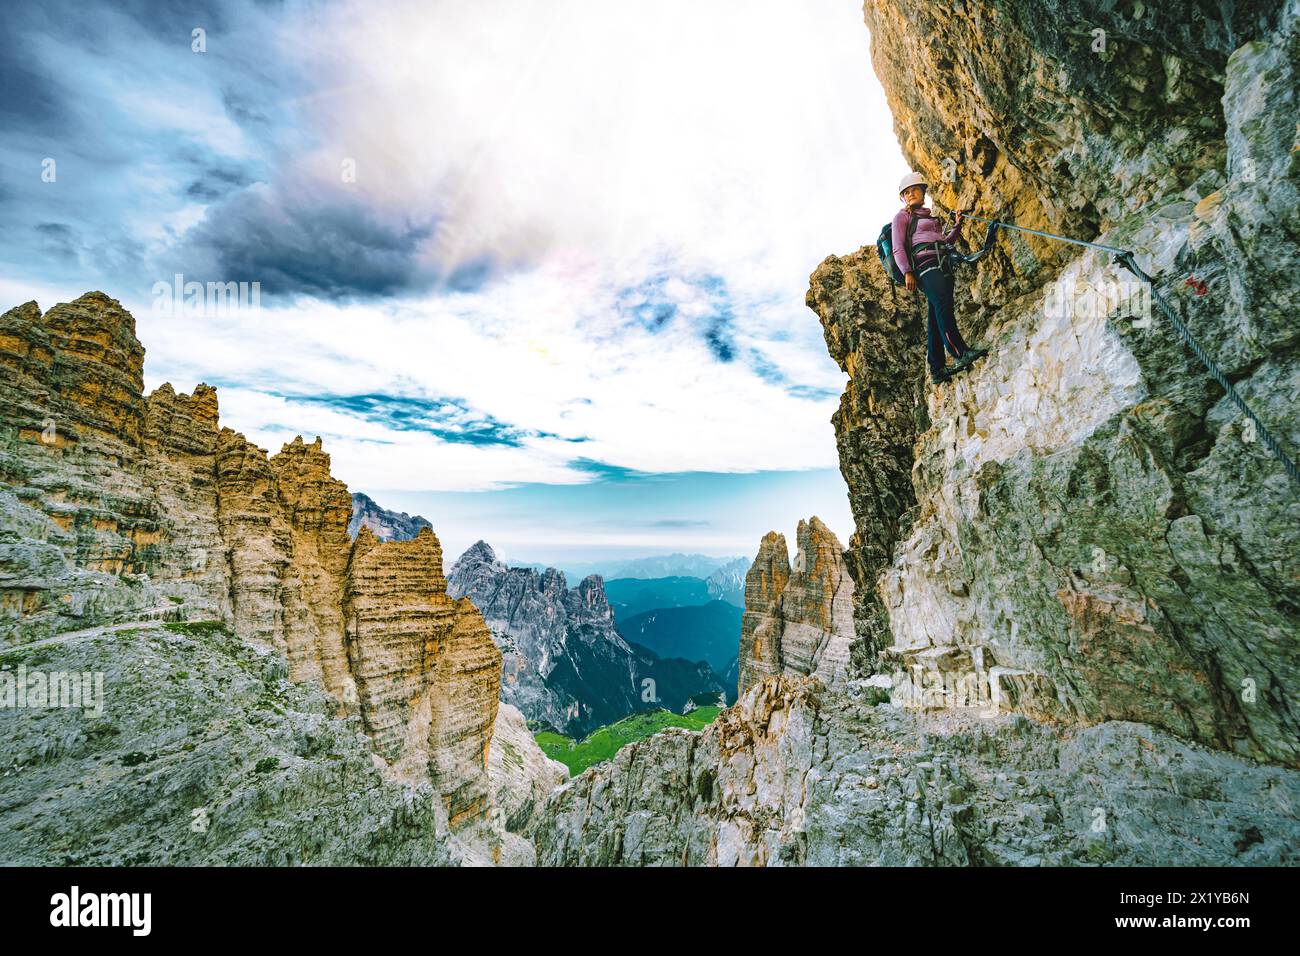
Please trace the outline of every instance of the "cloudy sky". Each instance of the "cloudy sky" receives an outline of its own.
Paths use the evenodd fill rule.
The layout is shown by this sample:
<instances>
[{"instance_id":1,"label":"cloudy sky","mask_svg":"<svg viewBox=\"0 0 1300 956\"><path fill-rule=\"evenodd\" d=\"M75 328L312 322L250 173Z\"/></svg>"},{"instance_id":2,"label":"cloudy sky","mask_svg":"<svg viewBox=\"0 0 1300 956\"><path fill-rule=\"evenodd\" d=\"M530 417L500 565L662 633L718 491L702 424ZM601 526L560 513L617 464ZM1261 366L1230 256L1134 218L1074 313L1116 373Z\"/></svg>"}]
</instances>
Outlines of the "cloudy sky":
<instances>
[{"instance_id":1,"label":"cloudy sky","mask_svg":"<svg viewBox=\"0 0 1300 956\"><path fill-rule=\"evenodd\" d=\"M453 557L481 536L515 561L588 560L679 551L752 555L762 534L817 513L846 541L852 526L829 420L846 379L827 356L818 320L803 304L809 274L822 258L867 244L898 205L892 188L905 169L869 58L869 38L855 0L663 0L651 5L611 0L367 0L355 3L46 3L9 9L0 42L0 301L6 307L34 298L44 307L101 288L131 309L147 351L146 386L216 384L224 422L272 451L295 435L322 436L338 477L389 507L427 515ZM189 282L259 282L259 309L186 309L158 291L179 273Z\"/></svg>"}]
</instances>

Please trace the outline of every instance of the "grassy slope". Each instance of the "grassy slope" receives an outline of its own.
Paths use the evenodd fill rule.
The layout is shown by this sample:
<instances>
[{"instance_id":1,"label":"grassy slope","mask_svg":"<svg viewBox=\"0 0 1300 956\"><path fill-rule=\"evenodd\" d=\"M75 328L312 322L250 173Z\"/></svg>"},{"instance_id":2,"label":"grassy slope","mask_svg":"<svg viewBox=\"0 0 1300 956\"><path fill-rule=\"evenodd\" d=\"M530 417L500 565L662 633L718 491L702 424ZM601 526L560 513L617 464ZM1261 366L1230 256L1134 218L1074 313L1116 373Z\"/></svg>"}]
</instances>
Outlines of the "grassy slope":
<instances>
[{"instance_id":1,"label":"grassy slope","mask_svg":"<svg viewBox=\"0 0 1300 956\"><path fill-rule=\"evenodd\" d=\"M668 727L680 727L692 730L700 730L712 723L721 711L718 706L703 706L686 715L659 710L631 715L613 724L597 729L581 742L552 732L537 733L536 738L543 751L550 757L565 764L575 776L591 766L609 759L628 743L649 737Z\"/></svg>"}]
</instances>

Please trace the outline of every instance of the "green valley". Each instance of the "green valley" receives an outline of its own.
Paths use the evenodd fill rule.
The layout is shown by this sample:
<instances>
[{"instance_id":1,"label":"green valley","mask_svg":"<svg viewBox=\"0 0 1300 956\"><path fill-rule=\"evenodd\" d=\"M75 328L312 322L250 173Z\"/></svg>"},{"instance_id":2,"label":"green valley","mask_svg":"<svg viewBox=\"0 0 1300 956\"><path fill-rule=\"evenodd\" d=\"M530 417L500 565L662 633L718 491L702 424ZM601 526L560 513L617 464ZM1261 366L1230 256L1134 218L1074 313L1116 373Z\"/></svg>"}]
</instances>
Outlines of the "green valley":
<instances>
[{"instance_id":1,"label":"green valley","mask_svg":"<svg viewBox=\"0 0 1300 956\"><path fill-rule=\"evenodd\" d=\"M626 744L650 737L669 727L679 727L691 730L702 730L716 719L721 709L717 706L701 706L685 715L661 709L634 714L617 722L595 730L580 742L550 731L536 733L536 740L547 756L566 765L575 776L592 766L610 759Z\"/></svg>"}]
</instances>

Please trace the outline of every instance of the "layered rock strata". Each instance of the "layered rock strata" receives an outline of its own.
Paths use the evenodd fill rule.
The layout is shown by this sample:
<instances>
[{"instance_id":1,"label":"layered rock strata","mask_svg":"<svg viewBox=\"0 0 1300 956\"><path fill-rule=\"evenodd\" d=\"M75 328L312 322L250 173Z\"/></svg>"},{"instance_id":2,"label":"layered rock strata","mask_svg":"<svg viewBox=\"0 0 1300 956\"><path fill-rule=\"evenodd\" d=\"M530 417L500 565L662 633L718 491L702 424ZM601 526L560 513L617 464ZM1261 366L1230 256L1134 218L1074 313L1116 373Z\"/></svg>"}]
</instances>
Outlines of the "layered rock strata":
<instances>
[{"instance_id":1,"label":"layered rock strata","mask_svg":"<svg viewBox=\"0 0 1300 956\"><path fill-rule=\"evenodd\" d=\"M447 596L440 545L427 526L410 542L381 543L365 528L354 543L347 532L354 505L345 485L333 477L321 441L294 440L273 457L218 421L217 393L204 384L186 396L165 385L142 397L144 351L135 337L134 320L117 302L98 292L42 312L31 302L0 317L0 645L14 649L87 631L154 619L217 621L253 647L285 658L287 679L321 686L341 716L357 715L389 780L436 791L450 830L485 821L491 799L488 770L502 659L473 604ZM526 754L528 767L540 766L541 750Z\"/></svg>"},{"instance_id":2,"label":"layered rock strata","mask_svg":"<svg viewBox=\"0 0 1300 956\"><path fill-rule=\"evenodd\" d=\"M484 816L488 805L487 759L497 710L501 657L481 617L468 599L453 599L446 594L439 543L427 527L410 541L381 543L364 527L357 537L349 563L343 608L348 652L364 722L379 754L389 761L397 774L411 781L432 779L443 798L451 826Z\"/></svg>"},{"instance_id":3,"label":"layered rock strata","mask_svg":"<svg viewBox=\"0 0 1300 956\"><path fill-rule=\"evenodd\" d=\"M785 537L773 531L764 536L756 558L746 577L746 611L743 617L739 654L739 694L743 694L764 677L779 674L812 675L831 687L840 687L848 677L851 646L854 640L853 602L854 590L841 543L818 517L798 523L796 558L791 569Z\"/></svg>"},{"instance_id":4,"label":"layered rock strata","mask_svg":"<svg viewBox=\"0 0 1300 956\"><path fill-rule=\"evenodd\" d=\"M134 319L109 297L93 293L43 313L31 302L0 315L0 507L0 637L7 644L109 620L170 613L173 602L191 603L200 613L217 614L228 600L228 580L221 567L207 567L207 546L215 544L213 528L169 519L163 503L170 495L192 496L196 510L210 517L216 509L211 467L214 396L198 389L192 398L161 390L148 401L142 396L143 350L134 335ZM172 576L171 586L159 589L153 579L164 572Z\"/></svg>"}]
</instances>

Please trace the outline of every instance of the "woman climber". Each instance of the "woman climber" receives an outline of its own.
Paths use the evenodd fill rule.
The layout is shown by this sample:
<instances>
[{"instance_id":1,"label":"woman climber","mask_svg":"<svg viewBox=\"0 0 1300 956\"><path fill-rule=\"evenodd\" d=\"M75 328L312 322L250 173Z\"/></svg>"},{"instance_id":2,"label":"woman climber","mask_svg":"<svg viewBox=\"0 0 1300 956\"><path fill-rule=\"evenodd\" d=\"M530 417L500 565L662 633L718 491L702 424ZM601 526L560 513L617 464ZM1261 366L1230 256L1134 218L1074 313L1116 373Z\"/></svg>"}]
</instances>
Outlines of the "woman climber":
<instances>
[{"instance_id":1,"label":"woman climber","mask_svg":"<svg viewBox=\"0 0 1300 956\"><path fill-rule=\"evenodd\" d=\"M938 221L923 204L928 185L920 173L914 171L903 177L899 189L904 208L895 215L892 225L892 246L896 263L903 274L906 287L910 292L922 291L928 301L927 358L933 384L942 383L988 353L987 349L967 346L957 327L954 311L953 275L946 245L955 242L960 234L963 213L958 211L952 230L944 235ZM944 350L950 351L956 361L951 367L945 367Z\"/></svg>"}]
</instances>

